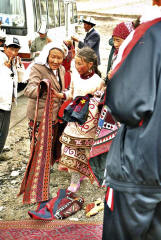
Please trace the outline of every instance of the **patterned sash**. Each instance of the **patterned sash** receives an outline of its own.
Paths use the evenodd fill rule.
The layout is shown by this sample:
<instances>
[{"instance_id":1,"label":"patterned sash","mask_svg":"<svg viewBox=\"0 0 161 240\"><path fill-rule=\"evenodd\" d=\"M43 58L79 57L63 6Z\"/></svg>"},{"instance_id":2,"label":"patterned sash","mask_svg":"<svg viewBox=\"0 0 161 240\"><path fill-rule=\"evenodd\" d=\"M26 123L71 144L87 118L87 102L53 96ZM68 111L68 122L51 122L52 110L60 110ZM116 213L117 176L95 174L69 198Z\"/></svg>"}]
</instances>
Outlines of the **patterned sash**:
<instances>
[{"instance_id":1,"label":"patterned sash","mask_svg":"<svg viewBox=\"0 0 161 240\"><path fill-rule=\"evenodd\" d=\"M26 170L25 175L21 184L20 191L18 195L24 194L23 199L23 204L28 204L38 202L45 201L49 199L49 192L50 170L51 159L52 137L52 123L53 107L54 101L53 96L54 94L52 90L50 81L45 79L41 81L38 87L38 90L36 107L34 123L33 133L31 145L31 149L30 158ZM34 143L35 137L36 122L38 111L39 100L40 88L42 84L46 86L47 90L47 96L44 111L38 132L38 135L36 144Z\"/></svg>"}]
</instances>

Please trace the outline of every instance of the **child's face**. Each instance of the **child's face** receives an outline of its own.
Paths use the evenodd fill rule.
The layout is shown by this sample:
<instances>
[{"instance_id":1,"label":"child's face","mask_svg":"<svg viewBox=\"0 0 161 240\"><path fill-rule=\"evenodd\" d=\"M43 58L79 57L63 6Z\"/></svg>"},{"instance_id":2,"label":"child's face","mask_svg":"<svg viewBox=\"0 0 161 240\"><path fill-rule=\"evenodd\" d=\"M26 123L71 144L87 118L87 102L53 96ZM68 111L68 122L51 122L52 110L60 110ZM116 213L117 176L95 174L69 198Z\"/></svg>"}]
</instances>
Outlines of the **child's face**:
<instances>
[{"instance_id":1,"label":"child's face","mask_svg":"<svg viewBox=\"0 0 161 240\"><path fill-rule=\"evenodd\" d=\"M115 49L117 49L118 50L120 46L124 40L125 39L121 39L123 38L113 36L113 41Z\"/></svg>"},{"instance_id":2,"label":"child's face","mask_svg":"<svg viewBox=\"0 0 161 240\"><path fill-rule=\"evenodd\" d=\"M88 73L91 68L93 64L92 62L86 63L88 62L85 62L82 58L78 57L76 57L75 60L75 66L77 70L80 75L84 75Z\"/></svg>"}]
</instances>

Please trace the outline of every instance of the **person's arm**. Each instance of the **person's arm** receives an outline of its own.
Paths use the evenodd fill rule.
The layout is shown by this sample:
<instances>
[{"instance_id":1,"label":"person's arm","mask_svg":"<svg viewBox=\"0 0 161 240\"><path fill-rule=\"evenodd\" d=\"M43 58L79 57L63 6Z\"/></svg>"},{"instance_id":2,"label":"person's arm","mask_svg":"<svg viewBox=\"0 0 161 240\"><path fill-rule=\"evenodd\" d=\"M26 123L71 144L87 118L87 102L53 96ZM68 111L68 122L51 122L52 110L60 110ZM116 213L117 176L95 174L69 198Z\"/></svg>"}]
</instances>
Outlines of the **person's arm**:
<instances>
[{"instance_id":1,"label":"person's arm","mask_svg":"<svg viewBox=\"0 0 161 240\"><path fill-rule=\"evenodd\" d=\"M0 72L3 73L4 72L9 75L12 74L11 68L11 64L12 58L7 59L6 57L2 56L0 56Z\"/></svg>"},{"instance_id":2,"label":"person's arm","mask_svg":"<svg viewBox=\"0 0 161 240\"><path fill-rule=\"evenodd\" d=\"M24 95L30 98L34 98L35 99L37 98L37 94L38 86L40 82L42 79L41 73L36 66L36 64L32 66L28 81L28 83L24 91Z\"/></svg>"},{"instance_id":3,"label":"person's arm","mask_svg":"<svg viewBox=\"0 0 161 240\"><path fill-rule=\"evenodd\" d=\"M83 48L84 46L84 42L73 36L71 38L74 42L78 42L78 48Z\"/></svg>"},{"instance_id":4,"label":"person's arm","mask_svg":"<svg viewBox=\"0 0 161 240\"><path fill-rule=\"evenodd\" d=\"M71 81L70 85L69 90L64 91L60 93L55 90L53 90L55 95L55 97L66 100L72 100L73 99L74 85L73 81L71 79Z\"/></svg>"},{"instance_id":5,"label":"person's arm","mask_svg":"<svg viewBox=\"0 0 161 240\"><path fill-rule=\"evenodd\" d=\"M47 39L47 43L48 43L52 42L52 38L51 40L48 36Z\"/></svg>"},{"instance_id":6,"label":"person's arm","mask_svg":"<svg viewBox=\"0 0 161 240\"><path fill-rule=\"evenodd\" d=\"M36 46L36 39L34 40L30 43L30 48L31 52L36 52L37 51Z\"/></svg>"},{"instance_id":7,"label":"person's arm","mask_svg":"<svg viewBox=\"0 0 161 240\"><path fill-rule=\"evenodd\" d=\"M91 48L95 48L93 47L100 41L100 37L98 33L96 33L92 34L89 38L87 42L86 40L84 43L80 41L79 40L78 47L81 48L87 46Z\"/></svg>"}]
</instances>

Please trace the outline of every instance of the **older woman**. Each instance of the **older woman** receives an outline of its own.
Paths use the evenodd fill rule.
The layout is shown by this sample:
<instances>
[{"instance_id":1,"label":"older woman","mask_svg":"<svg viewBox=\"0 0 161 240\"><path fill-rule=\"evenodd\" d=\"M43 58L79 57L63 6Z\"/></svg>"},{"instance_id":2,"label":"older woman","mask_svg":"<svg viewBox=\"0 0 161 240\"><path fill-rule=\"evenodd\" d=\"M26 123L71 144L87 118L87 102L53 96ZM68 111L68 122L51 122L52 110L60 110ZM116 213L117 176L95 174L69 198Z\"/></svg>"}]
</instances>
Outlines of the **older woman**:
<instances>
[{"instance_id":1,"label":"older woman","mask_svg":"<svg viewBox=\"0 0 161 240\"><path fill-rule=\"evenodd\" d=\"M62 43L57 43L51 42L45 46L39 57L35 61L32 66L30 72L27 86L24 93L29 98L28 102L27 113L29 120L29 131L31 143L31 155L21 187L20 194L24 193L24 203L39 202L46 200L48 200L49 196L48 188L49 182L50 164L59 158L60 142L58 142L59 136L63 129L62 125L58 121L58 112L63 100L55 97L53 89L61 93L65 87L64 75L65 73L64 67L61 65L68 52L66 46Z\"/></svg>"},{"instance_id":2,"label":"older woman","mask_svg":"<svg viewBox=\"0 0 161 240\"><path fill-rule=\"evenodd\" d=\"M64 89L65 85L64 80L64 76L65 72L64 67L60 64L62 64L63 60L67 54L67 49L63 43L61 44L56 44L52 42L45 46L45 47L38 58L35 60L35 64L32 66L31 71L29 77L28 84L25 90L24 95L28 97L29 98L27 111L27 115L30 120L34 120L36 106L37 96L38 85L42 79L50 79L52 88L60 92ZM42 116L46 98L46 94L44 93L40 98L39 110L38 112L37 121L41 121ZM53 120L54 122L57 118L58 111L60 107L61 103L60 99L56 98L55 97L54 105Z\"/></svg>"}]
</instances>

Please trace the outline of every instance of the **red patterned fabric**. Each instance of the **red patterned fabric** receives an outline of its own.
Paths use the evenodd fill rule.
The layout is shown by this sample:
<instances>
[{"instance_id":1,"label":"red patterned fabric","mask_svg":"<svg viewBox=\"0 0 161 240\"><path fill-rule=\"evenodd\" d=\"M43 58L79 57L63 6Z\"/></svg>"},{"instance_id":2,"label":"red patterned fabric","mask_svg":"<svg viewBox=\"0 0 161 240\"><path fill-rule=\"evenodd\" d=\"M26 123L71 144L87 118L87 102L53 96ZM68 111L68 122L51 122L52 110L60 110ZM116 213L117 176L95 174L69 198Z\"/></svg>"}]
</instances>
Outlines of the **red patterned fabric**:
<instances>
[{"instance_id":1,"label":"red patterned fabric","mask_svg":"<svg viewBox=\"0 0 161 240\"><path fill-rule=\"evenodd\" d=\"M32 220L24 220L22 221L1 221L0 228L0 239L3 240L11 239L14 240L43 240L41 239L47 240L51 239L58 240L63 240L61 239L70 240L98 240L102 239L102 223L97 223L77 222L57 220L49 222L50 221L44 221L38 220L40 221Z\"/></svg>"},{"instance_id":2,"label":"red patterned fabric","mask_svg":"<svg viewBox=\"0 0 161 240\"><path fill-rule=\"evenodd\" d=\"M82 208L84 201L85 200L81 197L79 197L73 193L65 189L61 189L57 192L57 196L51 199L44 203L43 201L42 206L42 208L40 204L39 209L40 210L33 211L29 211L28 214L29 214L31 218L38 220L46 220L63 219L68 217L74 214Z\"/></svg>"},{"instance_id":3,"label":"red patterned fabric","mask_svg":"<svg viewBox=\"0 0 161 240\"><path fill-rule=\"evenodd\" d=\"M105 104L102 109L100 117L98 122L98 126L96 131L96 135L90 153L90 158L93 158L101 154L109 151L112 141L116 135L116 134L118 130L118 125L116 121L113 118L111 114L108 110L108 108Z\"/></svg>"},{"instance_id":4,"label":"red patterned fabric","mask_svg":"<svg viewBox=\"0 0 161 240\"><path fill-rule=\"evenodd\" d=\"M53 96L54 94L51 88L51 84L49 80L42 80L39 85L38 89L38 93L36 110L34 122L34 127L32 141L31 146L31 150L30 159L28 163L24 178L23 179L20 190L19 195L24 194L23 199L23 203L28 204L38 202L45 201L49 199L49 188L50 168L51 160L52 138L52 119L54 99ZM37 114L39 101L39 95L41 82L43 84L45 83L47 87L47 95L45 107L43 117L39 127L36 145L35 142L35 134Z\"/></svg>"}]
</instances>

